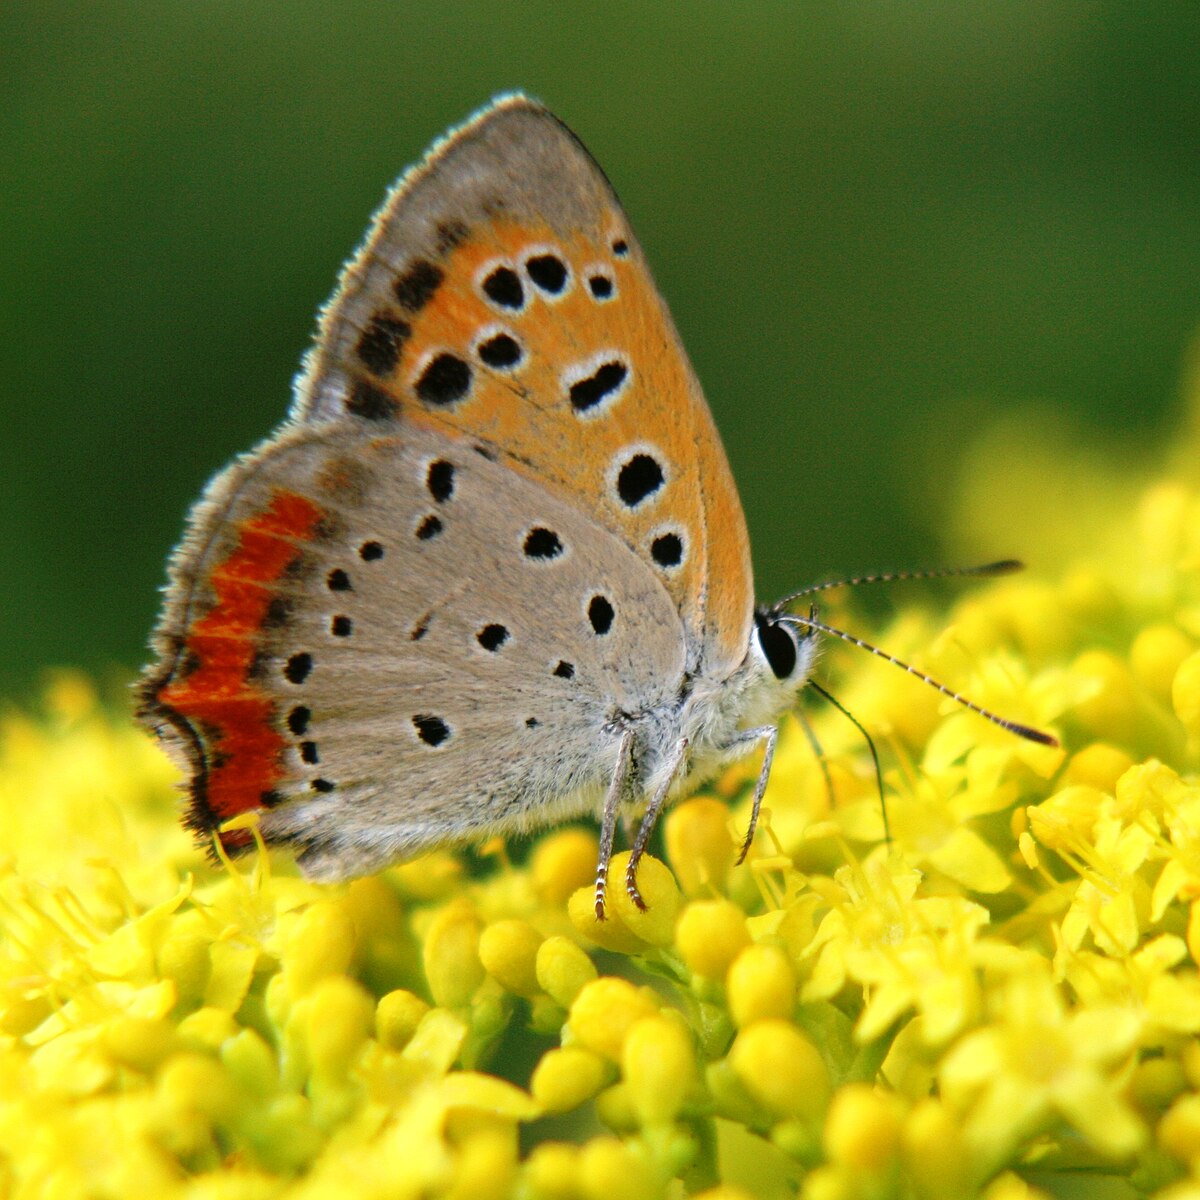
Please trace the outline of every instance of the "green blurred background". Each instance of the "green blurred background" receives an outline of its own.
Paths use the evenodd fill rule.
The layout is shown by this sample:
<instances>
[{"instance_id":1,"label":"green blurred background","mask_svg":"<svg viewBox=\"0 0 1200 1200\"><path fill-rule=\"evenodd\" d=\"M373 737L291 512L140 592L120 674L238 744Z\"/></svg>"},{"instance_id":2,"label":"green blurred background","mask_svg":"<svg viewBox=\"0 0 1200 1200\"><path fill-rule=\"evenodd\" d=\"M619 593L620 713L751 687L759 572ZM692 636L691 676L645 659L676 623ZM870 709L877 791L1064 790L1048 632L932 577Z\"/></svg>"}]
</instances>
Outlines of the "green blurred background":
<instances>
[{"instance_id":1,"label":"green blurred background","mask_svg":"<svg viewBox=\"0 0 1200 1200\"><path fill-rule=\"evenodd\" d=\"M521 87L546 100L586 141L621 193L705 384L743 493L765 598L829 572L936 562L964 447L1000 416L1046 408L1058 413L1081 449L1160 444L1177 418L1180 367L1200 315L1200 5L1060 0L916 3L387 2L379 0L95 3L7 0L0 7L0 507L0 687L12 694L46 664L134 668L142 659L167 553L208 474L270 431L288 406L290 381L323 300L389 182L439 133L498 91ZM977 547L980 555L1023 552L1021 527L1000 545Z\"/></svg>"}]
</instances>

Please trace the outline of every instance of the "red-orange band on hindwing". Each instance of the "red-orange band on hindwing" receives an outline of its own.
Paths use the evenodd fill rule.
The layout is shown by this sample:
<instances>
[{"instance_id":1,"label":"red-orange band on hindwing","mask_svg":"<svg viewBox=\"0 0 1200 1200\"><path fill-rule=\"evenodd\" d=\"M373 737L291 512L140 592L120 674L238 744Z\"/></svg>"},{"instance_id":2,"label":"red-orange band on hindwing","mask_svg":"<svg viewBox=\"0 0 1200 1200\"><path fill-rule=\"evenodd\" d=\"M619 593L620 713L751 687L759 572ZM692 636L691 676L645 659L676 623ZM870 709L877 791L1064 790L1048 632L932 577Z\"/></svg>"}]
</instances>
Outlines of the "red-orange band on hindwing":
<instances>
[{"instance_id":1,"label":"red-orange band on hindwing","mask_svg":"<svg viewBox=\"0 0 1200 1200\"><path fill-rule=\"evenodd\" d=\"M158 702L180 714L194 734L200 755L193 781L193 823L208 829L240 813L260 807L285 772L280 756L287 743L276 727L276 703L250 678L276 586L297 556L297 542L312 540L324 513L317 505L300 495L276 489L267 508L239 524L237 545L207 576L217 600L186 632L180 661L195 664L183 674L177 670L157 695Z\"/></svg>"}]
</instances>

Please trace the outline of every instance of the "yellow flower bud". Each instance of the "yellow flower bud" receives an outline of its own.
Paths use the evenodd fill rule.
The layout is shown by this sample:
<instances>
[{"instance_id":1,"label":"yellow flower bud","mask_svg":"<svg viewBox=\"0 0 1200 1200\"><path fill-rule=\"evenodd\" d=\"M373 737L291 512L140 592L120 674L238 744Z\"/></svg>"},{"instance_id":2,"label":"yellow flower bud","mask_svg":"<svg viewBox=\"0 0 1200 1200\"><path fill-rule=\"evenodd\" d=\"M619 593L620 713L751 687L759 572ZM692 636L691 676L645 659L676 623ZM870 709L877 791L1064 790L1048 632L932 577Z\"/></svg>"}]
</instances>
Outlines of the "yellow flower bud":
<instances>
[{"instance_id":1,"label":"yellow flower bud","mask_svg":"<svg viewBox=\"0 0 1200 1200\"><path fill-rule=\"evenodd\" d=\"M318 984L308 999L305 1015L308 1054L314 1074L333 1079L343 1078L353 1064L373 1027L375 1005L372 998L360 985L345 977L328 978Z\"/></svg>"},{"instance_id":2,"label":"yellow flower bud","mask_svg":"<svg viewBox=\"0 0 1200 1200\"><path fill-rule=\"evenodd\" d=\"M569 1027L580 1043L614 1061L619 1060L624 1040L630 1028L640 1019L657 1013L658 1007L653 993L647 988L637 988L626 980L610 977L601 977L583 987L570 1009Z\"/></svg>"},{"instance_id":3,"label":"yellow flower bud","mask_svg":"<svg viewBox=\"0 0 1200 1200\"><path fill-rule=\"evenodd\" d=\"M541 1200L576 1200L579 1195L578 1179L579 1171L579 1150L575 1145L559 1142L543 1142L532 1150L525 1165L524 1175L529 1184L529 1193Z\"/></svg>"},{"instance_id":4,"label":"yellow flower bud","mask_svg":"<svg viewBox=\"0 0 1200 1200\"><path fill-rule=\"evenodd\" d=\"M731 963L750 942L744 911L728 900L697 900L688 904L679 918L675 931L675 944L689 970L707 979L718 980L723 978Z\"/></svg>"},{"instance_id":5,"label":"yellow flower bud","mask_svg":"<svg viewBox=\"0 0 1200 1200\"><path fill-rule=\"evenodd\" d=\"M830 1085L824 1061L813 1042L792 1023L778 1019L767 1019L750 1025L739 1033L729 1054L730 1062L741 1083L756 1101L772 1113L781 1116L796 1116L815 1121L822 1116L828 1100Z\"/></svg>"},{"instance_id":6,"label":"yellow flower bud","mask_svg":"<svg viewBox=\"0 0 1200 1200\"><path fill-rule=\"evenodd\" d=\"M535 964L536 977L539 987L564 1008L569 1008L583 986L597 978L597 971L591 960L579 946L568 938L556 934L542 942L538 948Z\"/></svg>"},{"instance_id":7,"label":"yellow flower bud","mask_svg":"<svg viewBox=\"0 0 1200 1200\"><path fill-rule=\"evenodd\" d=\"M597 920L594 904L594 886L580 887L568 901L568 918L578 934L592 943L604 949L619 953L636 954L645 951L645 943L631 930L627 928L611 901L612 891L611 887L604 921Z\"/></svg>"},{"instance_id":8,"label":"yellow flower bud","mask_svg":"<svg viewBox=\"0 0 1200 1200\"><path fill-rule=\"evenodd\" d=\"M582 1046L568 1046L547 1051L534 1069L530 1082L530 1092L548 1113L562 1113L572 1110L594 1097L608 1081L611 1076L611 1066L599 1054Z\"/></svg>"},{"instance_id":9,"label":"yellow flower bud","mask_svg":"<svg viewBox=\"0 0 1200 1200\"><path fill-rule=\"evenodd\" d=\"M190 1014L179 1023L178 1032L182 1042L196 1048L216 1050L227 1040L237 1034L239 1027L232 1014L222 1009L203 1007Z\"/></svg>"},{"instance_id":10,"label":"yellow flower bud","mask_svg":"<svg viewBox=\"0 0 1200 1200\"><path fill-rule=\"evenodd\" d=\"M645 1161L628 1146L614 1137L596 1137L587 1143L580 1153L578 1181L587 1200L643 1200L661 1194L661 1185Z\"/></svg>"},{"instance_id":11,"label":"yellow flower bud","mask_svg":"<svg viewBox=\"0 0 1200 1200\"><path fill-rule=\"evenodd\" d=\"M1131 673L1125 663L1109 651L1096 649L1085 651L1077 657L1071 668L1072 674L1081 679L1087 679L1095 691L1075 705L1074 714L1095 736L1119 741L1128 738L1130 730L1136 728L1138 721L1137 705L1134 698L1135 686Z\"/></svg>"},{"instance_id":12,"label":"yellow flower bud","mask_svg":"<svg viewBox=\"0 0 1200 1200\"><path fill-rule=\"evenodd\" d=\"M480 921L472 905L464 899L450 902L435 916L426 933L423 945L423 962L426 979L435 1002L442 1007L459 1007L467 1004L484 978L484 969L479 957Z\"/></svg>"},{"instance_id":13,"label":"yellow flower bud","mask_svg":"<svg viewBox=\"0 0 1200 1200\"><path fill-rule=\"evenodd\" d=\"M527 998L537 995L540 990L536 973L536 960L543 937L526 921L515 919L507 919L492 923L483 930L479 940L479 957L486 971L509 992Z\"/></svg>"},{"instance_id":14,"label":"yellow flower bud","mask_svg":"<svg viewBox=\"0 0 1200 1200\"><path fill-rule=\"evenodd\" d=\"M1134 764L1134 760L1123 750L1104 742L1093 742L1073 755L1067 764L1063 776L1063 783L1081 785L1112 794L1118 780Z\"/></svg>"},{"instance_id":15,"label":"yellow flower bud","mask_svg":"<svg viewBox=\"0 0 1200 1200\"><path fill-rule=\"evenodd\" d=\"M379 1000L375 1010L375 1033L380 1045L389 1050L402 1050L410 1041L425 1014L430 1006L410 991L398 989L386 994Z\"/></svg>"},{"instance_id":16,"label":"yellow flower bud","mask_svg":"<svg viewBox=\"0 0 1200 1200\"><path fill-rule=\"evenodd\" d=\"M533 884L539 898L544 904L556 907L565 903L576 890L594 882L598 845L596 837L583 829L564 829L548 835L539 841L531 856L529 869Z\"/></svg>"},{"instance_id":17,"label":"yellow flower bud","mask_svg":"<svg viewBox=\"0 0 1200 1200\"><path fill-rule=\"evenodd\" d=\"M1136 636L1130 648L1129 655L1133 674L1140 684L1157 699L1166 701L1170 698L1173 680L1179 667L1196 650L1193 641L1177 627L1171 624L1159 623L1144 627Z\"/></svg>"},{"instance_id":18,"label":"yellow flower bud","mask_svg":"<svg viewBox=\"0 0 1200 1200\"><path fill-rule=\"evenodd\" d=\"M445 1192L446 1200L506 1200L511 1196L517 1168L517 1149L514 1131L509 1127L492 1126L473 1129L463 1138L454 1130L455 1140L458 1144L453 1185Z\"/></svg>"},{"instance_id":19,"label":"yellow flower bud","mask_svg":"<svg viewBox=\"0 0 1200 1200\"><path fill-rule=\"evenodd\" d=\"M729 810L725 805L713 797L699 797L684 802L670 812L665 821L665 840L667 856L681 889L688 898L723 891L737 851L728 830Z\"/></svg>"},{"instance_id":20,"label":"yellow flower bud","mask_svg":"<svg viewBox=\"0 0 1200 1200\"><path fill-rule=\"evenodd\" d=\"M903 1153L906 1170L917 1185L920 1194L950 1200L970 1193L971 1163L962 1135L961 1126L939 1100L925 1099L916 1105L905 1122L902 1134Z\"/></svg>"},{"instance_id":21,"label":"yellow flower bud","mask_svg":"<svg viewBox=\"0 0 1200 1200\"><path fill-rule=\"evenodd\" d=\"M682 896L671 872L660 860L646 854L638 864L637 885L646 909L637 908L624 885L629 856L628 851L614 856L610 870L609 908L614 916L643 943L661 947L671 945Z\"/></svg>"},{"instance_id":22,"label":"yellow flower bud","mask_svg":"<svg viewBox=\"0 0 1200 1200\"><path fill-rule=\"evenodd\" d=\"M1176 715L1190 736L1200 737L1200 651L1196 651L1182 662L1175 673L1171 689L1171 699Z\"/></svg>"},{"instance_id":23,"label":"yellow flower bud","mask_svg":"<svg viewBox=\"0 0 1200 1200\"><path fill-rule=\"evenodd\" d=\"M1169 1153L1184 1163L1189 1163L1200 1160L1200 1095L1190 1093L1179 1097L1159 1122L1157 1133L1159 1143Z\"/></svg>"},{"instance_id":24,"label":"yellow flower bud","mask_svg":"<svg viewBox=\"0 0 1200 1200\"><path fill-rule=\"evenodd\" d=\"M631 1026L623 1042L621 1054L622 1073L629 1090L631 1102L642 1126L663 1124L674 1120L696 1082L696 1051L691 1037L680 1021L670 1019L663 1014L640 1019Z\"/></svg>"},{"instance_id":25,"label":"yellow flower bud","mask_svg":"<svg viewBox=\"0 0 1200 1200\"><path fill-rule=\"evenodd\" d=\"M278 1066L272 1049L256 1031L243 1028L238 1034L223 1045L220 1052L221 1061L240 1089L254 1097L266 1096L275 1092L278 1086L279 1078Z\"/></svg>"},{"instance_id":26,"label":"yellow flower bud","mask_svg":"<svg viewBox=\"0 0 1200 1200\"><path fill-rule=\"evenodd\" d=\"M730 965L726 978L726 991L729 1013L737 1027L744 1028L757 1020L772 1018L791 1019L795 1008L797 983L795 971L789 958L781 948L768 944L746 946Z\"/></svg>"},{"instance_id":27,"label":"yellow flower bud","mask_svg":"<svg viewBox=\"0 0 1200 1200\"><path fill-rule=\"evenodd\" d=\"M227 1121L238 1109L240 1097L237 1085L224 1068L206 1055L184 1052L173 1056L158 1072L156 1083L157 1095L170 1110L179 1113L197 1112L214 1121Z\"/></svg>"},{"instance_id":28,"label":"yellow flower bud","mask_svg":"<svg viewBox=\"0 0 1200 1200\"><path fill-rule=\"evenodd\" d=\"M839 1088L832 1097L824 1127L824 1143L827 1154L834 1164L865 1173L879 1173L894 1165L900 1140L900 1124L894 1101L869 1084L853 1083Z\"/></svg>"},{"instance_id":29,"label":"yellow flower bud","mask_svg":"<svg viewBox=\"0 0 1200 1200\"><path fill-rule=\"evenodd\" d=\"M108 1022L103 1031L103 1044L108 1053L118 1062L144 1072L150 1071L174 1049L177 1041L175 1031L167 1020L149 1019L130 1016L119 1016Z\"/></svg>"},{"instance_id":30,"label":"yellow flower bud","mask_svg":"<svg viewBox=\"0 0 1200 1200\"><path fill-rule=\"evenodd\" d=\"M357 941L354 924L342 906L334 901L320 901L308 907L295 921L286 940L285 959L289 993L292 1000L306 995L317 982L327 977L346 974L353 960Z\"/></svg>"}]
</instances>

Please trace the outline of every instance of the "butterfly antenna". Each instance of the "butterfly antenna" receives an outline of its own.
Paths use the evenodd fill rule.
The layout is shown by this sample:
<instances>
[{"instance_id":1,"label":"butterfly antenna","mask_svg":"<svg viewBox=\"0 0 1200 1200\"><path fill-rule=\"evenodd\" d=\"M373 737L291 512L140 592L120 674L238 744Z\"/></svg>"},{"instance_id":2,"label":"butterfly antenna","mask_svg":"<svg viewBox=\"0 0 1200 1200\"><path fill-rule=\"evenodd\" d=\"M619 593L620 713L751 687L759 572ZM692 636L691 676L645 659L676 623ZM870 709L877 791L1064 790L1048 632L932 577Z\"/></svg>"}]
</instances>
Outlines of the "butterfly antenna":
<instances>
[{"instance_id":1,"label":"butterfly antenna","mask_svg":"<svg viewBox=\"0 0 1200 1200\"><path fill-rule=\"evenodd\" d=\"M885 841L890 845L892 840L886 804L880 760L874 740L859 720L824 687L810 679L807 686L821 696L852 723L861 734L866 742L872 758L883 821ZM828 770L822 759L827 781L829 780Z\"/></svg>"},{"instance_id":2,"label":"butterfly antenna","mask_svg":"<svg viewBox=\"0 0 1200 1200\"><path fill-rule=\"evenodd\" d=\"M813 615L780 614L775 619L781 622L799 627L817 630L859 647L903 670L969 710L1019 737L1040 744L1057 747L1060 743L1054 736L1029 726L1002 717L986 709L937 681L931 676L875 646L844 631L822 622Z\"/></svg>"},{"instance_id":3,"label":"butterfly antenna","mask_svg":"<svg viewBox=\"0 0 1200 1200\"><path fill-rule=\"evenodd\" d=\"M888 572L827 581L806 587L779 600L774 608L781 609L796 600L820 592L840 587L906 581L940 579L954 577L995 577L1014 573L1024 569L1024 564L1020 560L1006 559L976 566Z\"/></svg>"}]
</instances>

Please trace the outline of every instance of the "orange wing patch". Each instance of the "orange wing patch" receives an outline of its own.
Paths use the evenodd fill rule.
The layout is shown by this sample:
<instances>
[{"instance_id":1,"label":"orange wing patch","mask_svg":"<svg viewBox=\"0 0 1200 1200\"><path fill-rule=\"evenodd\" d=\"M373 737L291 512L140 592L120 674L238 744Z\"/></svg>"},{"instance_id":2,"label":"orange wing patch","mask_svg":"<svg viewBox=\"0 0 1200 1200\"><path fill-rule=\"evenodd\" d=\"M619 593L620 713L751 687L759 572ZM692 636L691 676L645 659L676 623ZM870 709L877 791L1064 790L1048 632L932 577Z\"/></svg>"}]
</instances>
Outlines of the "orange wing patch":
<instances>
[{"instance_id":1,"label":"orange wing patch","mask_svg":"<svg viewBox=\"0 0 1200 1200\"><path fill-rule=\"evenodd\" d=\"M170 722L185 748L193 778L190 823L198 829L209 830L240 813L269 804L272 790L285 774L280 757L287 743L277 730L275 705L252 679L262 630L267 623L277 584L297 557L299 543L313 539L324 514L316 504L294 493L276 489L267 508L238 525L236 547L207 575L216 601L182 633L182 646L165 681L148 690L147 701ZM230 849L250 839L246 830L224 836Z\"/></svg>"},{"instance_id":2,"label":"orange wing patch","mask_svg":"<svg viewBox=\"0 0 1200 1200\"><path fill-rule=\"evenodd\" d=\"M355 416L399 417L462 436L603 520L654 568L682 614L697 648L707 634L720 661L737 662L747 638L749 560L744 518L718 436L666 309L632 241L617 229L604 245L581 231L564 238L545 225L495 219L461 237L437 263L419 259L395 275L389 302L375 310L359 333L350 370L357 376L346 405Z\"/></svg>"}]
</instances>

